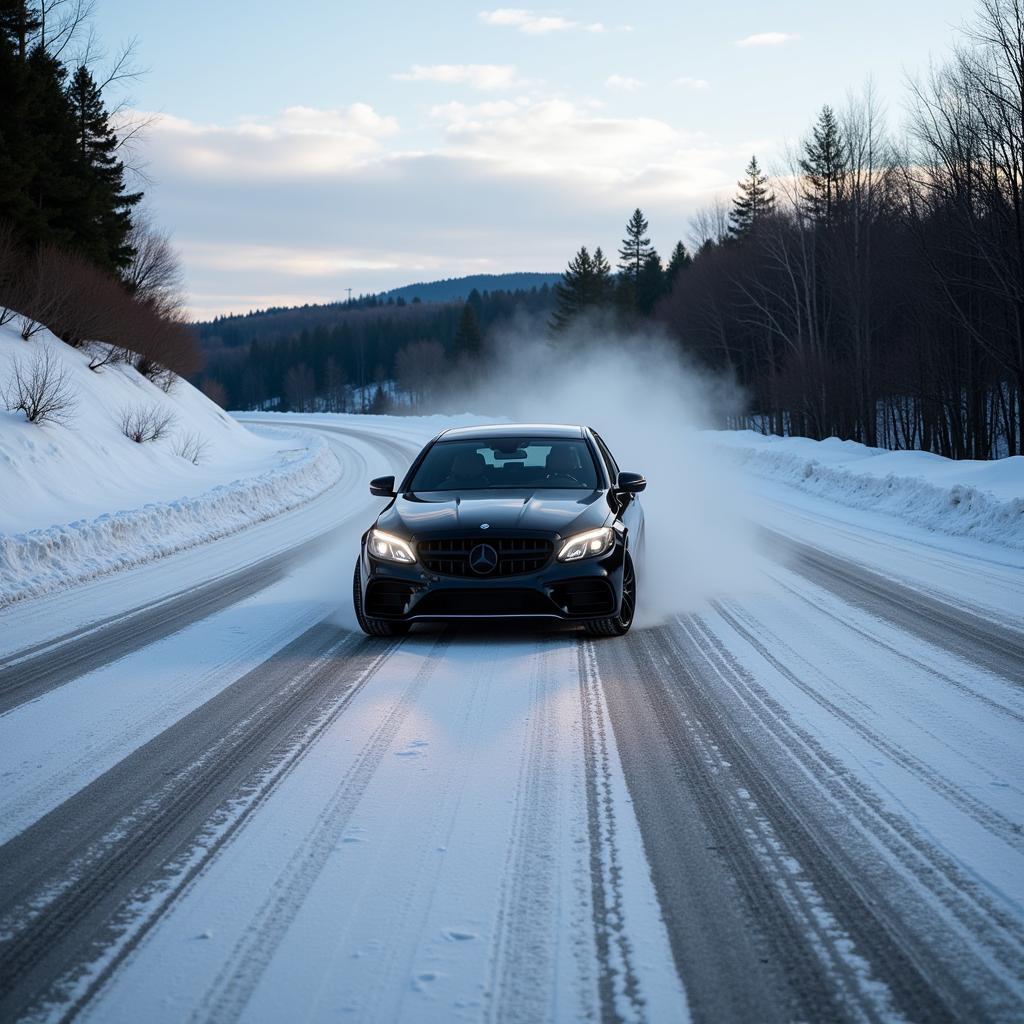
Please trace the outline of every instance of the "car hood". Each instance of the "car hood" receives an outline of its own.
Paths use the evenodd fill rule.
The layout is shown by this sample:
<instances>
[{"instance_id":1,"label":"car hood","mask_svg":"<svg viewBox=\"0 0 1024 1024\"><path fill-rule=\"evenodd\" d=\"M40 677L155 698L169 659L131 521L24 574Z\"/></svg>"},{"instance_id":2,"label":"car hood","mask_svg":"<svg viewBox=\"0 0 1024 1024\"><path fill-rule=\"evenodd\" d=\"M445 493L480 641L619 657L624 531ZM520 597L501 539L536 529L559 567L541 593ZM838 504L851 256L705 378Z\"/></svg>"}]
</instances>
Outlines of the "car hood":
<instances>
[{"instance_id":1,"label":"car hood","mask_svg":"<svg viewBox=\"0 0 1024 1024\"><path fill-rule=\"evenodd\" d=\"M380 528L406 535L414 539L440 534L475 533L485 525L496 532L522 530L564 535L604 524L610 511L603 491L557 490L546 489L535 491L525 489L501 491L467 491L458 495L447 492L402 493L379 518Z\"/></svg>"}]
</instances>

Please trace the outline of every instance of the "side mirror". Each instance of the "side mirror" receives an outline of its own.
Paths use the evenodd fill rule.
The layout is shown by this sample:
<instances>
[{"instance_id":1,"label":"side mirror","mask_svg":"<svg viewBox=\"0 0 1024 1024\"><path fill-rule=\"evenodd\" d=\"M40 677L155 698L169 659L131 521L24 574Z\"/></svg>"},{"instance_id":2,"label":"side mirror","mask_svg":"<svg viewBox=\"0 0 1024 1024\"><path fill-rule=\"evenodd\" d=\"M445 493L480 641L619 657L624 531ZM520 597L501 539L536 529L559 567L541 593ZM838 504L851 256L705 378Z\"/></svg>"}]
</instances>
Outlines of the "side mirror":
<instances>
[{"instance_id":1,"label":"side mirror","mask_svg":"<svg viewBox=\"0 0 1024 1024\"><path fill-rule=\"evenodd\" d=\"M646 478L641 473L623 472L619 472L617 480L615 490L620 493L629 494L635 494L641 492L646 489L647 483Z\"/></svg>"},{"instance_id":2,"label":"side mirror","mask_svg":"<svg viewBox=\"0 0 1024 1024\"><path fill-rule=\"evenodd\" d=\"M385 476L371 480L370 485L370 492L373 496L380 497L395 497L395 476Z\"/></svg>"}]
</instances>

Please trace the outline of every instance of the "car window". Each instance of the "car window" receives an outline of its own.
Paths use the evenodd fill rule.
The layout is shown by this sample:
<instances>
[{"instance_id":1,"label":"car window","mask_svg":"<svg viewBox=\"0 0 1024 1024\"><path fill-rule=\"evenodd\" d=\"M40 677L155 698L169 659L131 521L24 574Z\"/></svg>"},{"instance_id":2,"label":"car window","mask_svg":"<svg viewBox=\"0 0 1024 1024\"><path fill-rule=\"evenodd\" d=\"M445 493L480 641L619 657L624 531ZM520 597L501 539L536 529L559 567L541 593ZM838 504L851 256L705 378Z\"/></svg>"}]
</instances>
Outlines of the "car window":
<instances>
[{"instance_id":1,"label":"car window","mask_svg":"<svg viewBox=\"0 0 1024 1024\"><path fill-rule=\"evenodd\" d=\"M617 463L603 439L597 433L592 431L594 437L602 454L609 472L610 479L613 485L616 483L620 471Z\"/></svg>"},{"instance_id":2,"label":"car window","mask_svg":"<svg viewBox=\"0 0 1024 1024\"><path fill-rule=\"evenodd\" d=\"M541 438L519 438L512 437L438 442L431 446L415 473L410 489L414 491L436 491L525 488L532 489L567 489L592 491L601 486L597 469L589 446L581 439Z\"/></svg>"}]
</instances>

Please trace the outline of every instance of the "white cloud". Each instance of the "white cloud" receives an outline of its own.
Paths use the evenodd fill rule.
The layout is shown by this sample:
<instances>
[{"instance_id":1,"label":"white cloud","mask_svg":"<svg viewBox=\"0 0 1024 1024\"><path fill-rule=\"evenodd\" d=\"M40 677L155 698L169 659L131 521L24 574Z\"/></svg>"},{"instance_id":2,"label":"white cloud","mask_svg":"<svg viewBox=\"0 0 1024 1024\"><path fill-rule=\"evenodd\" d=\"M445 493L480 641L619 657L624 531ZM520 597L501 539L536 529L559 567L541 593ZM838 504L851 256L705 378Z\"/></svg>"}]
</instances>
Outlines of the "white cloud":
<instances>
[{"instance_id":1,"label":"white cloud","mask_svg":"<svg viewBox=\"0 0 1024 1024\"><path fill-rule=\"evenodd\" d=\"M516 68L510 65L474 64L440 64L438 65L414 65L410 71L398 73L391 76L397 80L404 81L434 82L448 84L466 84L475 89L484 90L504 89L516 85Z\"/></svg>"},{"instance_id":2,"label":"white cloud","mask_svg":"<svg viewBox=\"0 0 1024 1024\"><path fill-rule=\"evenodd\" d=\"M366 103L355 103L345 109L318 109L301 106L287 108L278 116L265 119L244 119L231 126L206 124L166 115L156 116L149 132L150 148L156 150L155 161L162 171L171 168L199 177L225 179L242 177L295 179L329 175L361 165L381 152L383 141L398 131L396 118L382 116ZM147 117L130 111L126 116Z\"/></svg>"},{"instance_id":3,"label":"white cloud","mask_svg":"<svg viewBox=\"0 0 1024 1024\"><path fill-rule=\"evenodd\" d=\"M626 91L635 91L645 86L642 80L617 74L612 74L606 80L606 85L610 88Z\"/></svg>"},{"instance_id":4,"label":"white cloud","mask_svg":"<svg viewBox=\"0 0 1024 1024\"><path fill-rule=\"evenodd\" d=\"M704 79L684 76L674 79L672 83L676 87L700 91L708 90L710 87L710 83Z\"/></svg>"},{"instance_id":5,"label":"white cloud","mask_svg":"<svg viewBox=\"0 0 1024 1024\"><path fill-rule=\"evenodd\" d=\"M480 12L478 17L486 24L496 27L511 28L530 35L542 35L558 32L577 29L596 34L606 33L609 29L601 22L584 23L569 19L556 15L543 15L531 9L515 8L500 8ZM631 26L617 26L617 31L632 31Z\"/></svg>"},{"instance_id":6,"label":"white cloud","mask_svg":"<svg viewBox=\"0 0 1024 1024\"><path fill-rule=\"evenodd\" d=\"M501 8L480 12L479 19L492 26L513 28L528 34L543 34L575 28L578 23L559 16L545 16L528 9L510 8Z\"/></svg>"},{"instance_id":7,"label":"white cloud","mask_svg":"<svg viewBox=\"0 0 1024 1024\"><path fill-rule=\"evenodd\" d=\"M445 125L444 154L490 163L504 174L514 176L542 176L562 183L568 188L588 186L599 190L628 186L653 171L665 171L658 185L659 193L686 196L721 181L723 175L715 168L727 155L700 137L683 134L664 122L653 118L616 118L597 115L587 107L556 99L534 101L526 99L497 108L451 104L433 110L433 115Z\"/></svg>"},{"instance_id":8,"label":"white cloud","mask_svg":"<svg viewBox=\"0 0 1024 1024\"><path fill-rule=\"evenodd\" d=\"M767 32L750 35L736 41L735 45L742 48L776 46L798 39L797 35L781 32Z\"/></svg>"}]
</instances>

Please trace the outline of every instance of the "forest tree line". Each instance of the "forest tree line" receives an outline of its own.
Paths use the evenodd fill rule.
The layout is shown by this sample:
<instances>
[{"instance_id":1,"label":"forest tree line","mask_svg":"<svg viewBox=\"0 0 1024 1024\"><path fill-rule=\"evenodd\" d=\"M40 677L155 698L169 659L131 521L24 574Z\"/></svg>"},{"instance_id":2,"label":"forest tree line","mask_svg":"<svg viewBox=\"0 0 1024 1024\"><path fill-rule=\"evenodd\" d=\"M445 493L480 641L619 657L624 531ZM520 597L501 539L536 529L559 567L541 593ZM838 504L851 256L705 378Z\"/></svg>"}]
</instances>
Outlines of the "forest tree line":
<instances>
[{"instance_id":1,"label":"forest tree line","mask_svg":"<svg viewBox=\"0 0 1024 1024\"><path fill-rule=\"evenodd\" d=\"M890 448L920 448L956 458L991 458L1024 452L1024 9L1018 0L980 0L976 17L950 59L911 86L911 112L901 144L887 131L879 102L870 86L838 112L825 105L788 165L770 179L752 157L732 202L720 201L698 213L691 226L692 257L678 245L666 269L646 237L647 223L639 209L630 221L615 276L601 251L581 248L565 272L551 326L558 331L580 313L606 309L620 320L654 319L676 337L686 354L739 380L749 400L745 423L767 432L823 438L832 435Z\"/></svg>"},{"instance_id":2,"label":"forest tree line","mask_svg":"<svg viewBox=\"0 0 1024 1024\"><path fill-rule=\"evenodd\" d=\"M228 408L345 412L405 411L417 407L437 392L457 366L474 362L481 353L484 338L517 316L544 317L551 311L553 290L544 285L527 289L471 291L465 301L433 303L370 295L344 302L220 318L197 326L207 365L198 380L205 391Z\"/></svg>"}]
</instances>

